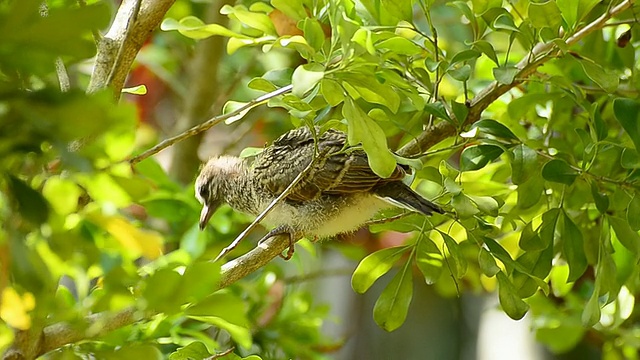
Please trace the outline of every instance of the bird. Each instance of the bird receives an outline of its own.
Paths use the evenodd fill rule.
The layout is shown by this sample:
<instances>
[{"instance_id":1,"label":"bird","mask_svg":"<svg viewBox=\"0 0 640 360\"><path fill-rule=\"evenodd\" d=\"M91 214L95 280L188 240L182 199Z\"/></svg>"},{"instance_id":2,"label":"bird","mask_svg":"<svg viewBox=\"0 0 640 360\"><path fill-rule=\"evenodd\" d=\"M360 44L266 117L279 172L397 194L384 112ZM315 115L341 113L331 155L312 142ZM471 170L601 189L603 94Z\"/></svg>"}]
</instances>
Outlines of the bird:
<instances>
[{"instance_id":1,"label":"bird","mask_svg":"<svg viewBox=\"0 0 640 360\"><path fill-rule=\"evenodd\" d=\"M203 205L199 221L199 229L203 230L218 207L224 203L236 210L255 216L260 214L303 172L303 176L263 219L263 223L274 227L261 241L277 235L287 235L290 242L288 257L292 256L294 242L303 237L316 240L334 237L340 234L353 232L361 227L381 210L395 206L404 208L427 215L445 213L442 208L418 194L402 181L410 169L403 165L397 165L389 177L380 177L370 168L366 152L360 147L348 145L347 134L339 130L329 129L321 133L319 127L300 127L283 134L251 159L225 155L213 157L205 163L195 181L195 197Z\"/></svg>"}]
</instances>

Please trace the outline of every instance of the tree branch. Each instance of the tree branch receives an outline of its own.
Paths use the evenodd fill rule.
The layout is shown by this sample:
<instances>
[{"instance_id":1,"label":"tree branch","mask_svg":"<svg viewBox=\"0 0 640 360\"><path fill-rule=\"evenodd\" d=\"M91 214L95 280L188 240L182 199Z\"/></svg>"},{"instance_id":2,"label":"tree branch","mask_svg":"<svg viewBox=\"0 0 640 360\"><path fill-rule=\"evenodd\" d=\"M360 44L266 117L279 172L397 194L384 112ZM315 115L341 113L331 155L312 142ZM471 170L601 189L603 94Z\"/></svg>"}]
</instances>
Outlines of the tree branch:
<instances>
[{"instance_id":1,"label":"tree branch","mask_svg":"<svg viewBox=\"0 0 640 360\"><path fill-rule=\"evenodd\" d=\"M86 318L89 330L95 329L95 332L81 331L66 323L59 323L48 326L42 332L43 339L35 342L39 348L36 354L40 355L65 345L85 339L97 337L150 316L152 314L142 314L131 307L114 314L109 312L91 315ZM536 68L558 54L559 50L555 44L537 44L528 57L516 65L520 71L516 81L507 85L494 82L477 95L471 102L468 115L462 125L468 125L479 119L482 112L496 99L523 81L534 72ZM227 287L264 266L288 247L289 242L286 236L276 236L267 240L249 252L223 265L219 288ZM219 122L248 110L271 98L290 91L290 85L256 99L235 112L215 117L174 138L166 140L155 147L129 160L134 164L195 133L206 130ZM456 128L443 121L424 131L416 140L404 146L399 152L403 156L420 154L435 144L456 133ZM604 27L607 20L632 6L634 0L625 0L591 23L584 27L566 40L568 46L572 45L598 29ZM30 359L26 353L19 353L14 347L4 354L4 359ZM147 11L151 3L165 5L174 1L172 0L143 1L138 19ZM103 53L98 61L104 61L104 57L109 55ZM92 81L97 81L100 76L96 75ZM140 36L137 30L130 33ZM130 7L132 0L125 0ZM129 58L126 50L124 57ZM110 85L115 89L118 85Z\"/></svg>"},{"instance_id":2,"label":"tree branch","mask_svg":"<svg viewBox=\"0 0 640 360\"><path fill-rule=\"evenodd\" d=\"M119 8L111 27L105 36L99 41L98 52L96 56L96 61L87 92L92 93L108 87L112 88L114 99L118 100L131 66L137 54L153 30L157 28L164 16L175 0L124 0Z\"/></svg>"},{"instance_id":3,"label":"tree branch","mask_svg":"<svg viewBox=\"0 0 640 360\"><path fill-rule=\"evenodd\" d=\"M520 70L511 84L499 84L496 80L485 88L472 99L467 117L462 123L461 127L467 126L477 121L485 109L498 98L527 79L540 66L558 55L560 50L556 43L538 43L528 55L517 64L516 68ZM447 122L442 121L425 130L416 138L398 150L398 154L405 157L419 155L441 141L457 133L456 127ZM565 42L566 46L574 45L588 35L606 26L606 21L631 7L635 0L625 0L569 37Z\"/></svg>"},{"instance_id":4,"label":"tree branch","mask_svg":"<svg viewBox=\"0 0 640 360\"><path fill-rule=\"evenodd\" d=\"M243 106L229 113L216 116L176 136L164 140L155 146L147 150L142 153L131 158L128 161L132 166L143 160L153 155L178 142L202 132L227 119L242 115L255 107L267 102L270 99L291 91L292 85L286 86L252 100Z\"/></svg>"}]
</instances>

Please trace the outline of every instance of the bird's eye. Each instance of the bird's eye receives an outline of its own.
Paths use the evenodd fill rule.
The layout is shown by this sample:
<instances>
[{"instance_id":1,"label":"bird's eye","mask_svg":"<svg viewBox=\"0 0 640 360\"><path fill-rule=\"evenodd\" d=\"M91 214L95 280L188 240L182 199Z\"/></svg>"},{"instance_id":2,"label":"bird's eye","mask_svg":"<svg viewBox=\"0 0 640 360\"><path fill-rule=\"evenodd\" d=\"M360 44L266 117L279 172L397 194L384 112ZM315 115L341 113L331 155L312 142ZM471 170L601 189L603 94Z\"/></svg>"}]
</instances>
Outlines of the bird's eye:
<instances>
[{"instance_id":1,"label":"bird's eye","mask_svg":"<svg viewBox=\"0 0 640 360\"><path fill-rule=\"evenodd\" d=\"M209 188L206 186L204 185L199 188L198 192L200 196L203 200L207 200L209 197Z\"/></svg>"}]
</instances>

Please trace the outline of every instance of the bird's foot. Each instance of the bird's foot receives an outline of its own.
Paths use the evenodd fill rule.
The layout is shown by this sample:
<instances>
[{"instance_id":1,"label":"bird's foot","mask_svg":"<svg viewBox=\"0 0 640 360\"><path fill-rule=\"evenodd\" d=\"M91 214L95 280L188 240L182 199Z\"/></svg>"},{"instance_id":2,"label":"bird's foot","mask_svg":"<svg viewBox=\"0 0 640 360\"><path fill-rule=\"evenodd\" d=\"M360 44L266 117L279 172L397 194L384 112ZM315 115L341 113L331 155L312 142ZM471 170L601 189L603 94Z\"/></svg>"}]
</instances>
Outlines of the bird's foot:
<instances>
[{"instance_id":1,"label":"bird's foot","mask_svg":"<svg viewBox=\"0 0 640 360\"><path fill-rule=\"evenodd\" d=\"M295 249L295 242L301 238L303 233L297 232L290 227L285 225L283 225L275 228L270 231L261 239L258 242L259 245L266 241L272 237L282 235L287 236L289 243L288 249L286 254L278 254L285 260L289 260L293 256Z\"/></svg>"}]
</instances>

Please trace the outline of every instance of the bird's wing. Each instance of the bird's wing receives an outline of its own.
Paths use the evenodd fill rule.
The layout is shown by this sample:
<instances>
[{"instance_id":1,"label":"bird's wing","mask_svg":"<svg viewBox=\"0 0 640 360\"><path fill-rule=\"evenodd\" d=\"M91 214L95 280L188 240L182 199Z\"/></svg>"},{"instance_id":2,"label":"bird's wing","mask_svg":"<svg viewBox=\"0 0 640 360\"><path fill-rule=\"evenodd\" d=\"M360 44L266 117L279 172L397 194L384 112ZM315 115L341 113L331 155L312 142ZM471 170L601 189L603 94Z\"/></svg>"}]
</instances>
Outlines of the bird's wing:
<instances>
[{"instance_id":1,"label":"bird's wing","mask_svg":"<svg viewBox=\"0 0 640 360\"><path fill-rule=\"evenodd\" d=\"M350 194L369 191L379 185L401 179L405 176L405 170L399 165L389 178L382 178L375 174L369 166L367 157L365 152L359 149L344 149L348 139L343 132L328 130L319 136L317 145L319 156L312 168L308 173L293 189L286 199L295 202L310 200L325 195L337 195ZM255 175L269 191L276 195L280 194L313 159L315 150L313 134L306 128L300 128L291 131L278 138L273 144L265 149L256 160L253 166Z\"/></svg>"}]
</instances>

